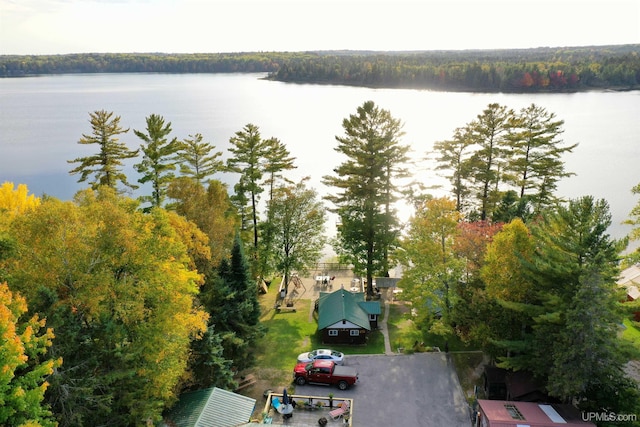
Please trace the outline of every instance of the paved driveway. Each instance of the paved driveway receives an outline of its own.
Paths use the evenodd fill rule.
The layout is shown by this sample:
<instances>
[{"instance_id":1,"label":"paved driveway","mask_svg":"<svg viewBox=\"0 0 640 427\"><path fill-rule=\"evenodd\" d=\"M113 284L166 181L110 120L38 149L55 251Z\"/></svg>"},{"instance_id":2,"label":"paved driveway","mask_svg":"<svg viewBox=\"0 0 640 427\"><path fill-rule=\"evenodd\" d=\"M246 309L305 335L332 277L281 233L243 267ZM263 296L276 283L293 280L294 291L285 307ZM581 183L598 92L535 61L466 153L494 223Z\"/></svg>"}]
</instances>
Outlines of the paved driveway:
<instances>
[{"instance_id":1,"label":"paved driveway","mask_svg":"<svg viewBox=\"0 0 640 427\"><path fill-rule=\"evenodd\" d=\"M296 386L295 394L310 395L325 395L331 392L337 397L354 398L353 427L385 427L389 426L410 427L471 427L469 409L452 363L445 353L418 353L410 355L351 355L346 358L346 365L356 368L359 374L359 383L348 390L341 391L334 387L315 385Z\"/></svg>"}]
</instances>

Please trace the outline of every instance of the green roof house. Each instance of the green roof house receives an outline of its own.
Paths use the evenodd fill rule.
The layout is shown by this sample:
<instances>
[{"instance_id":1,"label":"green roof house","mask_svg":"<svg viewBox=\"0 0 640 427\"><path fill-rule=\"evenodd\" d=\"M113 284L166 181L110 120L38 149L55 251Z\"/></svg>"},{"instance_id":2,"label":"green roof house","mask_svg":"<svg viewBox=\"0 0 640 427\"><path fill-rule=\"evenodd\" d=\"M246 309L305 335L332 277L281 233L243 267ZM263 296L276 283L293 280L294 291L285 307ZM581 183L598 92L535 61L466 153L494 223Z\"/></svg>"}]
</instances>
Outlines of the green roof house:
<instances>
[{"instance_id":1,"label":"green roof house","mask_svg":"<svg viewBox=\"0 0 640 427\"><path fill-rule=\"evenodd\" d=\"M235 427L244 425L249 422L255 406L255 399L254 399L215 387L182 394L174 407L166 414L162 425L166 427Z\"/></svg>"},{"instance_id":2,"label":"green roof house","mask_svg":"<svg viewBox=\"0 0 640 427\"><path fill-rule=\"evenodd\" d=\"M351 292L342 288L331 293L321 292L318 304L318 328L321 332L323 343L360 344L365 342L370 331L376 329L378 325L378 317L381 313L380 301L366 301L364 292Z\"/></svg>"}]
</instances>

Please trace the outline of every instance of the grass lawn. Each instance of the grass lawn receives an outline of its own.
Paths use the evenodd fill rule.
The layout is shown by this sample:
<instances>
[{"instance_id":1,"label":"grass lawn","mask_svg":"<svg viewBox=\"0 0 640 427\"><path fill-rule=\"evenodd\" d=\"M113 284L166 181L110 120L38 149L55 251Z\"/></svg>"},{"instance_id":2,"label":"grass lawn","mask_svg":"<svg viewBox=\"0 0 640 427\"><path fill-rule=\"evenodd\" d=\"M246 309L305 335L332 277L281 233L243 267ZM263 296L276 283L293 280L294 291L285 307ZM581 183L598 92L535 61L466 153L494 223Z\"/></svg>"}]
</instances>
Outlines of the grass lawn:
<instances>
[{"instance_id":1,"label":"grass lawn","mask_svg":"<svg viewBox=\"0 0 640 427\"><path fill-rule=\"evenodd\" d=\"M636 325L636 323L629 319L624 319L623 323L624 329L621 334L622 344L622 349L625 355L630 359L636 360L640 360L640 331Z\"/></svg>"},{"instance_id":2,"label":"grass lawn","mask_svg":"<svg viewBox=\"0 0 640 427\"><path fill-rule=\"evenodd\" d=\"M291 393L296 389L292 382L292 372L298 354L317 348L331 348L348 354L384 354L384 335L379 331L373 331L366 345L329 345L321 343L317 328L317 314L312 312L312 299L301 299L296 302L296 311L283 310L279 314L273 308L277 293L272 288L267 294L261 295L259 299L262 309L261 323L267 328L266 335L257 344L255 350L257 364L250 370L259 379L255 386L243 393L261 401L263 391L267 389L279 389L286 386ZM443 337L418 329L412 320L408 306L400 302L391 304L387 323L392 351L402 346L406 352L411 352L415 341L424 342L427 347L439 347L444 351L445 342L448 342L450 351L464 353L451 353L457 370L461 384L467 396L473 391L473 386L478 384L479 367L482 363L482 353L472 351L454 336Z\"/></svg>"},{"instance_id":3,"label":"grass lawn","mask_svg":"<svg viewBox=\"0 0 640 427\"><path fill-rule=\"evenodd\" d=\"M426 330L419 329L413 321L410 312L410 307L401 302L390 305L390 313L388 321L388 327L391 347L394 352L398 348L403 348L407 351L411 351L416 341L420 343L424 342L426 347L439 347L441 351L444 351L447 343L450 351L463 351L474 350L463 343L459 339L456 335L443 336L434 334Z\"/></svg>"}]
</instances>

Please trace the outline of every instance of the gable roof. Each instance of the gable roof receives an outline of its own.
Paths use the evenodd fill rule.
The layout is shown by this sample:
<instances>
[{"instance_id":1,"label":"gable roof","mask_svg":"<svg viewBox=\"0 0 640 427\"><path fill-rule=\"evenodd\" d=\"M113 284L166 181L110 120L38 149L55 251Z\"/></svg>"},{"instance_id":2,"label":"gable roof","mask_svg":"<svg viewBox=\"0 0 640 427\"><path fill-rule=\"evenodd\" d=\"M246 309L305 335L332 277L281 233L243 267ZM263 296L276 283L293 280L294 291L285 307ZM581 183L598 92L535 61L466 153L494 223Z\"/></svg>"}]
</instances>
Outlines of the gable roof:
<instances>
[{"instance_id":1,"label":"gable roof","mask_svg":"<svg viewBox=\"0 0 640 427\"><path fill-rule=\"evenodd\" d=\"M378 301L372 302L365 302L364 293L353 293L344 289L340 289L331 293L321 292L318 305L318 329L322 330L340 321L345 320L350 322L366 330L370 330L369 314L380 314L380 305ZM377 313L375 311L377 304Z\"/></svg>"},{"instance_id":2,"label":"gable roof","mask_svg":"<svg viewBox=\"0 0 640 427\"><path fill-rule=\"evenodd\" d=\"M255 406L255 399L244 396L222 389L216 387L207 389L184 393L180 397L178 402L165 417L165 425L179 427L232 427L242 425L249 421Z\"/></svg>"},{"instance_id":3,"label":"gable roof","mask_svg":"<svg viewBox=\"0 0 640 427\"><path fill-rule=\"evenodd\" d=\"M617 282L617 286L626 288L627 294L631 299L635 300L640 297L640 264L636 264L627 268L620 273L620 276Z\"/></svg>"}]
</instances>

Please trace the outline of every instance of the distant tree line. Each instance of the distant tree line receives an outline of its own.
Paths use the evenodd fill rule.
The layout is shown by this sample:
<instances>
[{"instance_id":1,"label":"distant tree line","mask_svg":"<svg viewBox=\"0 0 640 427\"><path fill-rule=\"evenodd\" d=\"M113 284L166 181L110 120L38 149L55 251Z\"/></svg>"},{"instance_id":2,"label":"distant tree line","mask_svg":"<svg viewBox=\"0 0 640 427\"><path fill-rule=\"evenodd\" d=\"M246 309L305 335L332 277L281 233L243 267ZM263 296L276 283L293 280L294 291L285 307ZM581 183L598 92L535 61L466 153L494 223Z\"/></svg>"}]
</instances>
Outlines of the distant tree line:
<instances>
[{"instance_id":1,"label":"distant tree line","mask_svg":"<svg viewBox=\"0 0 640 427\"><path fill-rule=\"evenodd\" d=\"M532 49L384 52L364 51L274 52L222 53L192 54L135 53L105 53L21 56L13 55L0 56L0 77L9 77L48 74L87 73L125 73L148 72L179 73L265 72L270 79L287 82L335 84L371 87L410 88L457 91L504 92L554 92L596 89L636 89L640 87L640 44L607 46L538 48Z\"/></svg>"}]
</instances>

